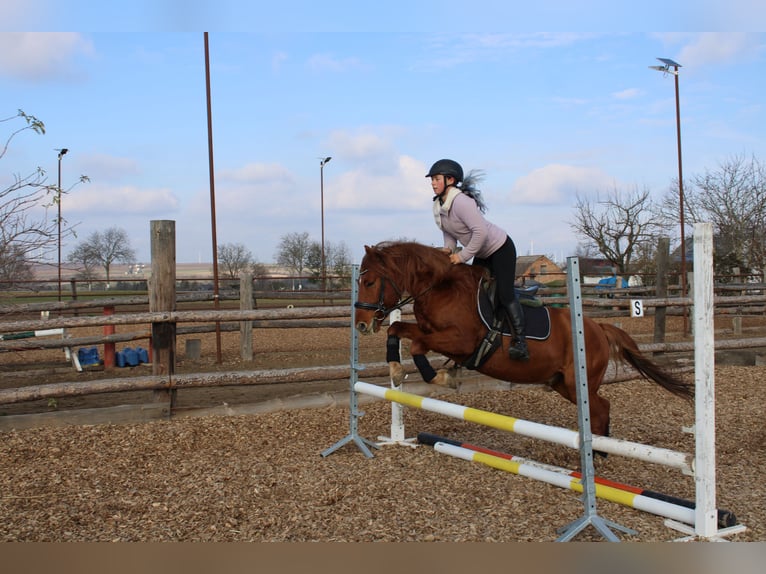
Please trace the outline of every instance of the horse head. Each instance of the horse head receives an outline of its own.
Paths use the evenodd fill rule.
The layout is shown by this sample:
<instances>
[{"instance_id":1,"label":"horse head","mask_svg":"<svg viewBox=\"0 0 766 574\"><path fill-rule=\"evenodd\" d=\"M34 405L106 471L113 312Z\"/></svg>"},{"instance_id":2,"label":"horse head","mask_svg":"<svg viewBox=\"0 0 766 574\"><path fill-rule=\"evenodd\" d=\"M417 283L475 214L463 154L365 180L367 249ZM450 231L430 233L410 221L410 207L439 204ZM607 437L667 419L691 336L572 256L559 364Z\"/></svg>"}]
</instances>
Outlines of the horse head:
<instances>
[{"instance_id":1,"label":"horse head","mask_svg":"<svg viewBox=\"0 0 766 574\"><path fill-rule=\"evenodd\" d=\"M400 307L399 303L403 295L392 276L384 252L378 247L365 246L365 253L360 266L359 282L357 300L354 304L355 310L354 321L356 328L360 333L369 334L378 331L382 323L390 312Z\"/></svg>"}]
</instances>

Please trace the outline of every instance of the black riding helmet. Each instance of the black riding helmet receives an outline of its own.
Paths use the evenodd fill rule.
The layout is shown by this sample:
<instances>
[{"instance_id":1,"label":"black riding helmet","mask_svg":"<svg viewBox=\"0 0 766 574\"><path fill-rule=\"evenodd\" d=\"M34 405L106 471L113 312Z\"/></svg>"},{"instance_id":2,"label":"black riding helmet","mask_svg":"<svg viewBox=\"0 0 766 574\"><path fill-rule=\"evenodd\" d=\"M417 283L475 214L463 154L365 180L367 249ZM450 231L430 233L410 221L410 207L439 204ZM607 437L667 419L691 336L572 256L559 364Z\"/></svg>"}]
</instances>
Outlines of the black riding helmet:
<instances>
[{"instance_id":1,"label":"black riding helmet","mask_svg":"<svg viewBox=\"0 0 766 574\"><path fill-rule=\"evenodd\" d=\"M456 183L462 182L464 177L463 170L460 164L455 161L448 159L441 159L434 163L428 173L425 177L431 177L435 175L451 176L451 177L455 178Z\"/></svg>"}]
</instances>

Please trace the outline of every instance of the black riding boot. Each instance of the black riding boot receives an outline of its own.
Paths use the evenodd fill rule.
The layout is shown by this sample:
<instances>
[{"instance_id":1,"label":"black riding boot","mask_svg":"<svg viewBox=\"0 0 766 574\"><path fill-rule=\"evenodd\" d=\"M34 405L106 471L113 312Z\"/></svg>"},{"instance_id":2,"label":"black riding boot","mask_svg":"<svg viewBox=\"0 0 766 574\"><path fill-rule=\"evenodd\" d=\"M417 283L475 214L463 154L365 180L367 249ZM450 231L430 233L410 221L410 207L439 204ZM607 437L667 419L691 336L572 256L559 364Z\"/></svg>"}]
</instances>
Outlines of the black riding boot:
<instances>
[{"instance_id":1,"label":"black riding boot","mask_svg":"<svg viewBox=\"0 0 766 574\"><path fill-rule=\"evenodd\" d=\"M529 356L525 334L525 327L523 314L519 300L514 298L513 302L505 306L513 332L514 338L509 347L508 354L511 359L525 361L529 360Z\"/></svg>"}]
</instances>

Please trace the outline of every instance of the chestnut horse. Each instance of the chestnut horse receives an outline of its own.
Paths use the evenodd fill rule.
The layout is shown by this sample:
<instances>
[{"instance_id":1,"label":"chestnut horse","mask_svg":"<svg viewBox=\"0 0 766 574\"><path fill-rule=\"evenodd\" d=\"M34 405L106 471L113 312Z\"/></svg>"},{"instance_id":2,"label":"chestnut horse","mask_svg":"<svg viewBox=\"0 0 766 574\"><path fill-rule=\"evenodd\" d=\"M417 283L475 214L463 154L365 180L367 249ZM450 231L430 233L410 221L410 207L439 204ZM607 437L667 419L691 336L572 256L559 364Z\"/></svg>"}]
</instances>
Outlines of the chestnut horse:
<instances>
[{"instance_id":1,"label":"chestnut horse","mask_svg":"<svg viewBox=\"0 0 766 574\"><path fill-rule=\"evenodd\" d=\"M366 253L361 262L354 323L358 331L364 334L376 332L390 312L412 301L416 323L396 321L388 327L388 358L392 380L399 385L405 376L398 354L399 338L411 340L410 352L426 382L445 385L450 383L446 369L435 373L425 358L426 352L435 351L461 365L472 356L488 332L478 313L476 300L479 281L486 271L481 267L463 264L453 265L442 250L412 242L387 242L365 247ZM576 405L576 382L570 309L549 308L550 334L545 340L528 339L530 361L511 360L507 355L508 337L504 335L501 347L476 370L491 377L515 383L544 383ZM609 400L597 395L611 358L630 365L643 377L658 384L675 395L689 399L693 397L693 387L663 369L641 353L635 341L624 331L614 326L583 317L591 423L592 433L604 436L609 434Z\"/></svg>"}]
</instances>

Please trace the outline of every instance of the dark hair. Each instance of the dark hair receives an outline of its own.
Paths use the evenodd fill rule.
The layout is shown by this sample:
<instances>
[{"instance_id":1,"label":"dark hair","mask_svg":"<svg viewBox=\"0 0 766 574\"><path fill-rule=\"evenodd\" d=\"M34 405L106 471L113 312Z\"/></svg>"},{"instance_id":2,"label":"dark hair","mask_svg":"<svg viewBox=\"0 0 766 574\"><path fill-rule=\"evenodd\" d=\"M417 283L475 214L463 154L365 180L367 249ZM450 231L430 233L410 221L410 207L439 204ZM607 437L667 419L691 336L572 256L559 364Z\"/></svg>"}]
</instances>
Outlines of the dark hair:
<instances>
[{"instance_id":1,"label":"dark hair","mask_svg":"<svg viewBox=\"0 0 766 574\"><path fill-rule=\"evenodd\" d=\"M481 213L486 213L487 209L486 203L484 202L481 191L477 187L480 182L484 179L484 172L481 170L470 170L459 187L463 193L474 199Z\"/></svg>"}]
</instances>

